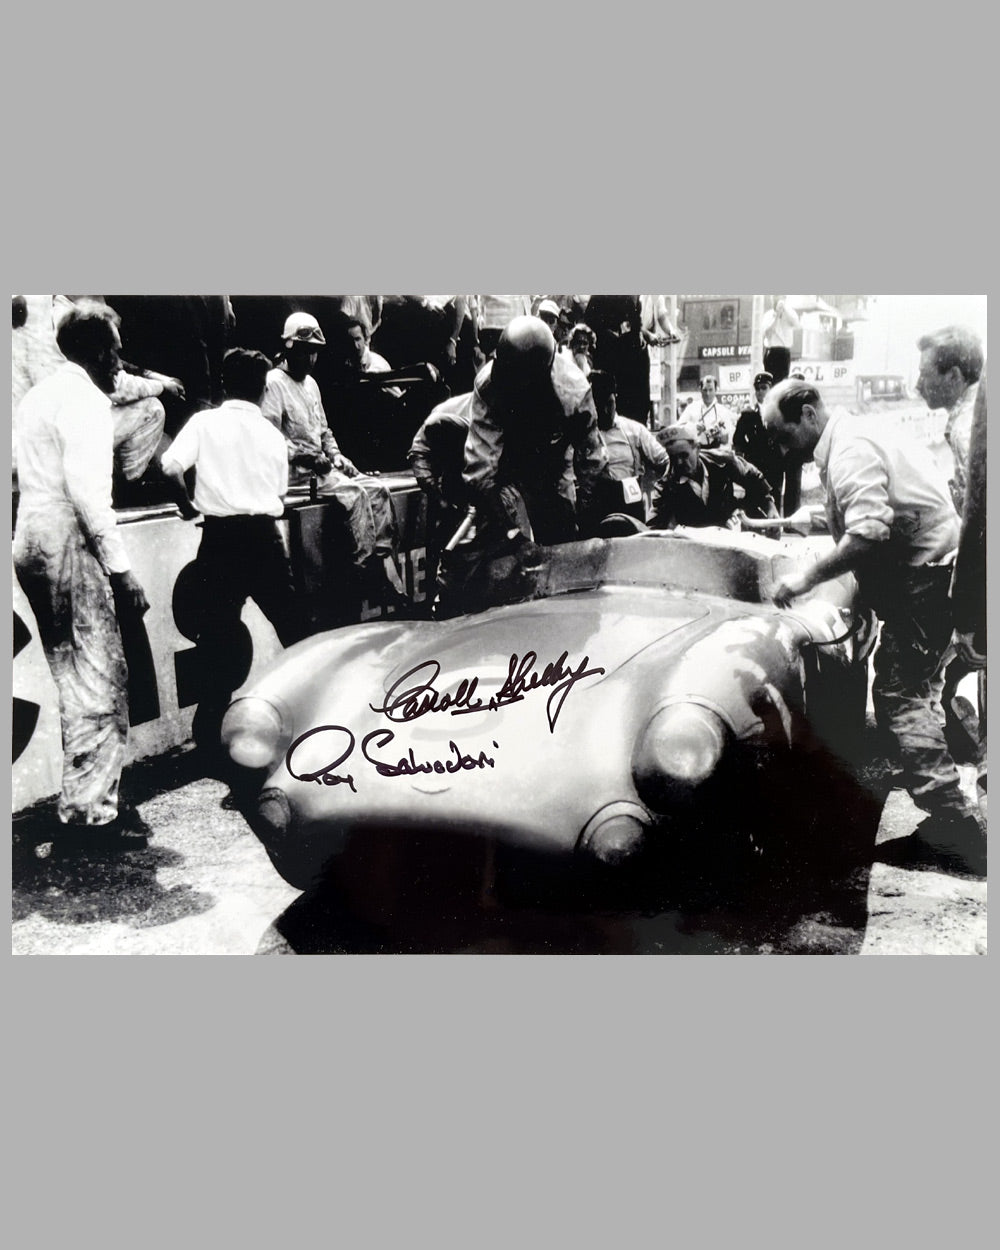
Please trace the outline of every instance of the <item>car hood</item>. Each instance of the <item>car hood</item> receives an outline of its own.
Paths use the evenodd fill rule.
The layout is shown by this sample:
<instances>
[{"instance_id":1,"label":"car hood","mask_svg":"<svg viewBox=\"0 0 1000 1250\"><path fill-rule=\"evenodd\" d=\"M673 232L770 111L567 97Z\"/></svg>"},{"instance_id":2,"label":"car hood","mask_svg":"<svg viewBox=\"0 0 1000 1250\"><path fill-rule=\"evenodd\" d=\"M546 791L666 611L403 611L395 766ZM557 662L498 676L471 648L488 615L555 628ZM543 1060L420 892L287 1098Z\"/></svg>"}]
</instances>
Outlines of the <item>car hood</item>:
<instances>
[{"instance_id":1,"label":"car hood","mask_svg":"<svg viewBox=\"0 0 1000 1250\"><path fill-rule=\"evenodd\" d=\"M493 610L488 621L473 616L417 628L388 646L381 656L386 670L380 686L387 694L416 663L432 659L441 665L437 686L443 690L471 673L479 677L479 689L491 693L499 689L510 673L512 659L516 659L515 672L528 655L536 656L535 668L541 669L564 654L572 667L586 660L604 671L594 676L594 683L611 676L649 646L708 617L711 610L704 597L667 597L661 592L638 590L629 594L592 591Z\"/></svg>"},{"instance_id":2,"label":"car hood","mask_svg":"<svg viewBox=\"0 0 1000 1250\"><path fill-rule=\"evenodd\" d=\"M244 696L265 698L278 709L288 746L266 783L286 793L297 838L331 848L367 828L428 828L488 834L546 849L572 850L582 832L612 803L642 814L630 762L638 736L663 700L697 690L724 709L735 702L733 733L751 732L761 715L743 697L767 671L780 688L791 673L802 623L775 610L765 594L773 576L773 544L720 537L701 540L636 538L571 545L540 572L530 595L483 611L446 621L380 622L316 636L291 648Z\"/></svg>"},{"instance_id":3,"label":"car hood","mask_svg":"<svg viewBox=\"0 0 1000 1250\"><path fill-rule=\"evenodd\" d=\"M634 799L629 762L634 737L656 695L664 654L678 655L732 606L700 596L671 596L644 587L626 593L597 590L491 610L489 616L441 622L383 624L309 640L284 658L307 666L310 675L290 698L287 669L280 685L270 689L267 679L246 693L269 698L280 707L293 743L268 783L288 792L302 831L324 829L324 838L379 825L468 829L472 817L477 830L533 845L569 851L608 791ZM640 667L645 652L650 652L648 671Z\"/></svg>"}]
</instances>

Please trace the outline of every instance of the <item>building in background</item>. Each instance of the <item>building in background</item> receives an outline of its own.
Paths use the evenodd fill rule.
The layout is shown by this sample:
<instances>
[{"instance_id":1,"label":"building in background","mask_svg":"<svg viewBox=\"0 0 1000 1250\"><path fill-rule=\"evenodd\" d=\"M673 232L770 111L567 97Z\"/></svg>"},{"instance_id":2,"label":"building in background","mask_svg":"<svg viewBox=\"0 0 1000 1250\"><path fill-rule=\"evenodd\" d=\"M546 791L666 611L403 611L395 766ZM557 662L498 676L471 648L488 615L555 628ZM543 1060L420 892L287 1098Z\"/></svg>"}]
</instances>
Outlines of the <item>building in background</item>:
<instances>
[{"instance_id":1,"label":"building in background","mask_svg":"<svg viewBox=\"0 0 1000 1250\"><path fill-rule=\"evenodd\" d=\"M760 342L755 342L755 299L758 317L762 317L782 296L724 295L687 295L677 295L678 320L684 333L683 347L678 359L677 391L679 400L697 394L702 376L715 374L721 400L737 412L753 403L752 377L762 367ZM795 331L791 349L792 367L821 384L833 404L845 403L855 398L855 330L866 321L871 297L862 295L784 295L785 300L797 315L801 326Z\"/></svg>"}]
</instances>

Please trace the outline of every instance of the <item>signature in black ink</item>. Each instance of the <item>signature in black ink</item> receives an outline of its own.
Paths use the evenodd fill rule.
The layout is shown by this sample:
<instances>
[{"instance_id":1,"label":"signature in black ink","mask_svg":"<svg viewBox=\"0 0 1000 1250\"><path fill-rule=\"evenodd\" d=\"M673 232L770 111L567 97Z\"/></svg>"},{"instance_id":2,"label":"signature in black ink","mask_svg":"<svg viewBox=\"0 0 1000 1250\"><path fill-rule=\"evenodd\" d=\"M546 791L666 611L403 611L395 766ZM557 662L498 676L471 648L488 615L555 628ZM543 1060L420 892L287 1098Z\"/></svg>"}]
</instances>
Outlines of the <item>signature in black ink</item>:
<instances>
[{"instance_id":1,"label":"signature in black ink","mask_svg":"<svg viewBox=\"0 0 1000 1250\"><path fill-rule=\"evenodd\" d=\"M296 780L330 786L345 784L356 794L357 790L353 774L341 775L333 771L345 762L354 750L356 739L354 733L345 726L328 725L310 729L291 744L286 754L285 765L289 774ZM495 767L495 759L483 751L473 755L463 752L455 741L449 741L450 758L417 761L412 748L394 763L374 757L368 750L381 751L396 737L393 731L382 729L369 732L362 741L361 748L365 760L374 767L378 774L385 777L412 776L424 773L449 774ZM330 762L315 770L296 772L293 763L297 750L310 739L316 739L323 745L322 757L339 752ZM492 746L499 751L499 743L494 740ZM319 735L328 735L323 740L317 739ZM315 741L311 750L317 750Z\"/></svg>"},{"instance_id":2,"label":"signature in black ink","mask_svg":"<svg viewBox=\"0 0 1000 1250\"><path fill-rule=\"evenodd\" d=\"M520 657L515 653L510 656L508 672L499 690L487 700L477 694L479 676L463 677L453 693L437 691L434 684L440 674L441 666L437 660L424 661L406 672L390 687L381 706L369 705L374 712L384 714L390 721L406 723L429 713L446 712L455 715L494 710L520 701L535 689L551 688L546 708L550 732L554 732L555 726L569 692L576 683L589 677L604 674L604 667L587 668L590 656L585 656L575 668L568 664L568 651L563 651L557 660L547 663L540 672L536 670L537 654L530 650Z\"/></svg>"},{"instance_id":3,"label":"signature in black ink","mask_svg":"<svg viewBox=\"0 0 1000 1250\"><path fill-rule=\"evenodd\" d=\"M366 735L362 743L362 752L366 760L374 766L379 775L387 777L410 776L422 773L453 774L461 771L495 767L495 760L482 751L476 756L464 754L455 741L449 741L449 748L454 757L443 760L437 759L417 762L412 747L408 750L408 758L404 756L394 765L374 758L369 753L369 745L376 750L384 749L396 737L392 730L376 730ZM499 750L499 744L493 740L493 747Z\"/></svg>"},{"instance_id":4,"label":"signature in black ink","mask_svg":"<svg viewBox=\"0 0 1000 1250\"><path fill-rule=\"evenodd\" d=\"M538 688L553 687L546 704L546 709L550 732L554 732L556 723L569 692L577 682L596 675L603 675L606 670L602 667L586 668L590 658L586 655L575 669L567 666L568 653L564 650L557 660L546 665L540 674L534 670L537 658L535 652L529 651L519 661L516 653L510 657L508 674L495 698L498 706L519 701L528 693Z\"/></svg>"},{"instance_id":5,"label":"signature in black ink","mask_svg":"<svg viewBox=\"0 0 1000 1250\"><path fill-rule=\"evenodd\" d=\"M382 706L369 705L373 711L386 715L393 722L408 722L430 712L455 711L478 711L484 707L484 700L476 695L479 677L462 678L454 694L437 692L433 684L440 673L441 667L437 660L429 660L415 666L400 677L389 690ZM422 675L413 685L407 686L407 682L418 674Z\"/></svg>"},{"instance_id":6,"label":"signature in black ink","mask_svg":"<svg viewBox=\"0 0 1000 1250\"><path fill-rule=\"evenodd\" d=\"M349 774L345 776L338 775L333 772L350 756L355 744L355 736L351 730L342 726L319 726L308 731L297 739L289 746L285 759L285 766L290 775L297 780L331 786L347 784L353 792L357 793L353 776ZM327 744L327 751L335 751L341 746L344 740L342 736L346 734L346 747L328 764L312 772L297 773L292 766L294 754L301 744L320 734L341 735L340 739L334 738L332 744Z\"/></svg>"}]
</instances>

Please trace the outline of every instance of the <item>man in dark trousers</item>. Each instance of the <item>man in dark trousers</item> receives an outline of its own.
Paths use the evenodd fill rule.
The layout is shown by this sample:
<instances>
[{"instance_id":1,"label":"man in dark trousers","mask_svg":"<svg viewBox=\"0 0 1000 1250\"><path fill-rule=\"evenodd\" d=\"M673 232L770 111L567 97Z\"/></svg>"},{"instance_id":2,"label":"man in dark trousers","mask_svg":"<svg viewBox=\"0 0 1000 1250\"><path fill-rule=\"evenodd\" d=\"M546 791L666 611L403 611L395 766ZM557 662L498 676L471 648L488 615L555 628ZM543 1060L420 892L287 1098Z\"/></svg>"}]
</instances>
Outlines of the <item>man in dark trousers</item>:
<instances>
[{"instance_id":1,"label":"man in dark trousers","mask_svg":"<svg viewBox=\"0 0 1000 1250\"><path fill-rule=\"evenodd\" d=\"M968 472L965 481L962 527L951 590L954 635L952 640L958 656L955 663L961 663L966 671L977 671L979 712L978 726L977 788L980 811L986 815L987 741L987 684L986 661L987 623L986 594L986 463L987 441L987 388L985 372L977 388L969 442Z\"/></svg>"},{"instance_id":2,"label":"man in dark trousers","mask_svg":"<svg viewBox=\"0 0 1000 1250\"><path fill-rule=\"evenodd\" d=\"M777 508L781 508L784 471L783 457L764 428L762 414L762 406L774 381L773 375L765 371L755 375L753 384L755 396L755 405L743 410L737 421L733 436L733 451L756 467L768 480Z\"/></svg>"},{"instance_id":3,"label":"man in dark trousers","mask_svg":"<svg viewBox=\"0 0 1000 1250\"><path fill-rule=\"evenodd\" d=\"M791 364L791 354L796 330L801 328L800 320L794 309L788 304L787 297L779 297L776 301L774 307L765 313L761 324L764 353L763 363L766 370L771 373L776 383L786 379L789 375Z\"/></svg>"},{"instance_id":4,"label":"man in dark trousers","mask_svg":"<svg viewBox=\"0 0 1000 1250\"><path fill-rule=\"evenodd\" d=\"M654 487L650 523L653 529L669 529L679 525L696 527L713 526L739 529L738 512L757 518L778 516L767 480L754 466L728 450L705 450L700 447L697 427L682 424L671 426L660 437L670 459L670 469Z\"/></svg>"},{"instance_id":5,"label":"man in dark trousers","mask_svg":"<svg viewBox=\"0 0 1000 1250\"><path fill-rule=\"evenodd\" d=\"M470 423L472 392L449 398L434 408L416 433L407 456L411 470L426 498L427 516L427 559L428 581L436 581L437 570L443 549L465 518L469 504L468 491L463 479L465 443Z\"/></svg>"},{"instance_id":6,"label":"man in dark trousers","mask_svg":"<svg viewBox=\"0 0 1000 1250\"><path fill-rule=\"evenodd\" d=\"M650 407L650 370L648 349L642 333L643 319L640 297L636 295L591 295L587 305L586 322L597 333L597 348L594 362L596 367L611 374L615 380L618 408L624 415L645 424L648 420Z\"/></svg>"},{"instance_id":7,"label":"man in dark trousers","mask_svg":"<svg viewBox=\"0 0 1000 1250\"><path fill-rule=\"evenodd\" d=\"M851 413L830 417L816 386L790 378L769 392L763 419L781 447L816 461L827 498L827 521L837 546L825 557L782 579L774 590L775 603L784 608L822 582L849 572L856 576L862 598L882 621L872 692L877 724L892 737L903 765L906 788L915 804L928 815L911 838L883 853L896 861L978 876L985 876L985 835L965 797L944 734L940 698L952 629L949 595L954 557L959 540L959 519L938 478L928 452L887 425Z\"/></svg>"},{"instance_id":8,"label":"man in dark trousers","mask_svg":"<svg viewBox=\"0 0 1000 1250\"><path fill-rule=\"evenodd\" d=\"M182 487L186 470L196 469L194 497L183 510L189 518L203 514L203 533L196 561L197 578L204 614L197 640L202 678L202 693L192 731L210 769L219 764L219 730L234 687L233 658L238 652L241 610L250 596L272 624L285 647L302 637L303 622L297 608L289 562L275 521L284 514L284 498L288 485L288 457L284 436L262 414L260 406L271 361L261 353L239 348L230 350L223 359L222 380L227 398L219 408L193 414L163 457L163 471Z\"/></svg>"}]
</instances>

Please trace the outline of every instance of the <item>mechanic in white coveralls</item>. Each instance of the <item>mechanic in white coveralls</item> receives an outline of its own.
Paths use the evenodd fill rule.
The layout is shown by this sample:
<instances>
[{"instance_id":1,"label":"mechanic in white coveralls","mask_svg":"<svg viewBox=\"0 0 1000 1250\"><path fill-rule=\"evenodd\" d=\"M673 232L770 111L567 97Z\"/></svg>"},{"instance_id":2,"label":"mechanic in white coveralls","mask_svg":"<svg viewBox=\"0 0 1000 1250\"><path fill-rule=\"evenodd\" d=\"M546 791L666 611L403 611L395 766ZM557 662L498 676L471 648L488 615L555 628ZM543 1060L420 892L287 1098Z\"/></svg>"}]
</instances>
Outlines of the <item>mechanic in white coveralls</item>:
<instances>
[{"instance_id":1,"label":"mechanic in white coveralls","mask_svg":"<svg viewBox=\"0 0 1000 1250\"><path fill-rule=\"evenodd\" d=\"M114 312L105 305L82 300L69 309L57 327L57 344L66 361L28 392L15 415L15 431L20 497L14 540L14 561L17 575L35 615L42 645L58 691L63 749L62 782L52 848L69 852L97 848L114 851L145 845L147 830L134 810L119 810L119 784L125 760L128 721L127 670L119 628L118 613L144 614L149 606L142 587L132 572L111 504L114 429L110 399L119 368L119 339Z\"/></svg>"}]
</instances>

